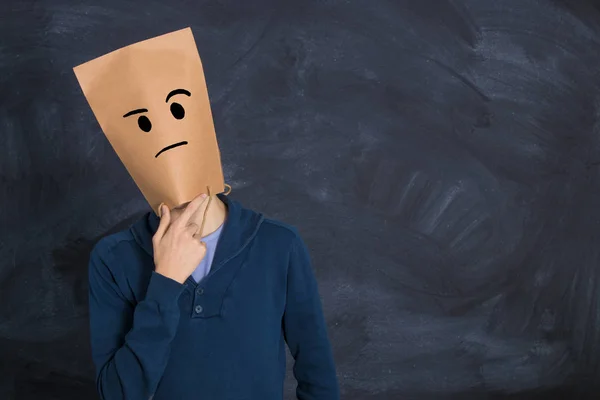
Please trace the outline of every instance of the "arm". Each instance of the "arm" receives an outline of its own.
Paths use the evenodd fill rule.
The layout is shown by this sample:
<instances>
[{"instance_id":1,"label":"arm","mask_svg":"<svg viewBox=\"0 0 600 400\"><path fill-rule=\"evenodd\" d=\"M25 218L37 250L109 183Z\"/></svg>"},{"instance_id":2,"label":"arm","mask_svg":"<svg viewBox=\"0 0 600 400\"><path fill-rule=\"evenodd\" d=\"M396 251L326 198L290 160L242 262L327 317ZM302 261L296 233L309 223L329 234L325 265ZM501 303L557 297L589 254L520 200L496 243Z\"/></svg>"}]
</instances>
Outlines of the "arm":
<instances>
[{"instance_id":1,"label":"arm","mask_svg":"<svg viewBox=\"0 0 600 400\"><path fill-rule=\"evenodd\" d=\"M288 272L287 287L287 298L283 321L285 339L295 362L293 371L298 384L296 392L298 400L339 400L339 391L334 362L331 348L328 337L316 280L311 265L307 250L301 239L297 237L292 250Z\"/></svg>"},{"instance_id":2,"label":"arm","mask_svg":"<svg viewBox=\"0 0 600 400\"><path fill-rule=\"evenodd\" d=\"M92 356L96 369L96 378L97 388L101 399L147 400L153 395L164 372L170 352L170 343L175 335L179 319L178 299L184 286L153 271L145 298L135 306L123 296L104 257L110 262L114 262L109 250L100 251L95 248L92 252L89 265L89 303ZM121 273L118 264L110 264L116 266L116 273Z\"/></svg>"}]
</instances>

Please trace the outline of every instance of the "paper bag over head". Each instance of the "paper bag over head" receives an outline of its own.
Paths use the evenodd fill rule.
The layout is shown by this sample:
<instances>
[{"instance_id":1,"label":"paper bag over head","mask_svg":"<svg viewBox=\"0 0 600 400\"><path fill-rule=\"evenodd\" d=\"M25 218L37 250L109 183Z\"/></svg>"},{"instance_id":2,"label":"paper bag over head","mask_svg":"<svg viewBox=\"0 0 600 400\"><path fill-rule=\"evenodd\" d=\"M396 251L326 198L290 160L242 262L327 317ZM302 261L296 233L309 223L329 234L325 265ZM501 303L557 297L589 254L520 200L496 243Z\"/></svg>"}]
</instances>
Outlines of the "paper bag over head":
<instances>
[{"instance_id":1,"label":"paper bag over head","mask_svg":"<svg viewBox=\"0 0 600 400\"><path fill-rule=\"evenodd\" d=\"M221 162L203 69L194 38L190 27L127 46L75 67L74 71L85 96L105 135L153 210L157 210L162 201L171 208L188 202L201 193L217 194L224 191L224 181Z\"/></svg>"}]
</instances>

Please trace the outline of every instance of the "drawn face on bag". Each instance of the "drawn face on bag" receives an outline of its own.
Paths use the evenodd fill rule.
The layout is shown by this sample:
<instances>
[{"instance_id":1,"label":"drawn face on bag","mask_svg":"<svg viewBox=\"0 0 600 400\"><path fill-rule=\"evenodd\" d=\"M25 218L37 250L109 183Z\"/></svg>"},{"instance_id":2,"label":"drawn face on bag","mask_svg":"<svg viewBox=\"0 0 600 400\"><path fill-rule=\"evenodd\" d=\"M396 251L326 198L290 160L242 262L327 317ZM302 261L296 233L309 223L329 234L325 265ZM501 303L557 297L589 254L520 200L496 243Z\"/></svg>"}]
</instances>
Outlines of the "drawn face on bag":
<instances>
[{"instance_id":1,"label":"drawn face on bag","mask_svg":"<svg viewBox=\"0 0 600 400\"><path fill-rule=\"evenodd\" d=\"M188 28L137 43L112 52L74 68L79 83L106 137L151 206L156 211L160 203L164 202L171 208L190 201L199 194L208 192L207 186L212 194L223 192L224 184L220 155L213 122L203 68L191 30Z\"/></svg>"}]
</instances>

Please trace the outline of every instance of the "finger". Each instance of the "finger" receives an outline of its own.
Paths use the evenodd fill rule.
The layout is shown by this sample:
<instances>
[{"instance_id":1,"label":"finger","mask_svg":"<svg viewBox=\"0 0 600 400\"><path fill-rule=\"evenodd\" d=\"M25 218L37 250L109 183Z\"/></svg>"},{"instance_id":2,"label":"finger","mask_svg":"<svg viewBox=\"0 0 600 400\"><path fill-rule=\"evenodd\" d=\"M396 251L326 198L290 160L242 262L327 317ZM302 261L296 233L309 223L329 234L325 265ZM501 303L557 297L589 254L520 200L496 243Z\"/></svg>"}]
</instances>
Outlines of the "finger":
<instances>
[{"instance_id":1,"label":"finger","mask_svg":"<svg viewBox=\"0 0 600 400\"><path fill-rule=\"evenodd\" d=\"M197 234L199 230L199 226L195 223L189 223L185 228L183 232L184 232L184 236L185 235L195 236L196 232Z\"/></svg>"},{"instance_id":2,"label":"finger","mask_svg":"<svg viewBox=\"0 0 600 400\"><path fill-rule=\"evenodd\" d=\"M206 194L201 194L192 200L187 206L179 218L182 222L182 224L187 224L191 217L195 212L195 211L199 209L206 199L207 198Z\"/></svg>"},{"instance_id":3,"label":"finger","mask_svg":"<svg viewBox=\"0 0 600 400\"><path fill-rule=\"evenodd\" d=\"M156 232L154 236L156 240L160 241L164 235L169 225L171 218L171 214L168 206L166 205L162 205L161 216L159 225Z\"/></svg>"},{"instance_id":4,"label":"finger","mask_svg":"<svg viewBox=\"0 0 600 400\"><path fill-rule=\"evenodd\" d=\"M204 233L204 228L206 220L207 215L213 199L213 197L209 195L208 200L206 206L204 209L200 223L199 233L201 237ZM196 217L194 216L199 213L201 209L198 209L195 214L194 213L193 219L197 221Z\"/></svg>"},{"instance_id":5,"label":"finger","mask_svg":"<svg viewBox=\"0 0 600 400\"><path fill-rule=\"evenodd\" d=\"M198 240L195 241L195 242L202 251L203 249L203 253L206 254L206 243L202 241Z\"/></svg>"}]
</instances>

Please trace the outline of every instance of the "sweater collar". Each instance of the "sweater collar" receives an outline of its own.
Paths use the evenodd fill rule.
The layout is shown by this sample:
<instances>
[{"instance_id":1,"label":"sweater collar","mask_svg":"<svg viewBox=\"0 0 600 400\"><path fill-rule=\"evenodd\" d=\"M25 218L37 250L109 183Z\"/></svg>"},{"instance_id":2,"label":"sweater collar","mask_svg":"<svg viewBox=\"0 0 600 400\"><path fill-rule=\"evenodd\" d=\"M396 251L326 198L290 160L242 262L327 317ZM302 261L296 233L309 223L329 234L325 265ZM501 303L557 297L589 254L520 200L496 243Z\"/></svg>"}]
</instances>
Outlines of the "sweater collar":
<instances>
[{"instance_id":1,"label":"sweater collar","mask_svg":"<svg viewBox=\"0 0 600 400\"><path fill-rule=\"evenodd\" d=\"M222 230L213 261L213 265L218 266L238 254L252 239L256 234L258 229L264 218L262 214L253 211L245 208L241 204L227 196L219 193L218 198L223 201L227 209L227 216L223 226ZM153 251L152 238L158 227L160 219L152 210L146 214L138 221L131 226L130 230L136 242L153 258Z\"/></svg>"}]
</instances>

